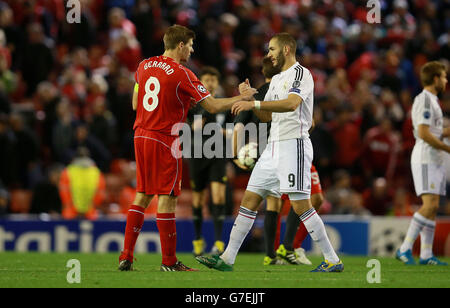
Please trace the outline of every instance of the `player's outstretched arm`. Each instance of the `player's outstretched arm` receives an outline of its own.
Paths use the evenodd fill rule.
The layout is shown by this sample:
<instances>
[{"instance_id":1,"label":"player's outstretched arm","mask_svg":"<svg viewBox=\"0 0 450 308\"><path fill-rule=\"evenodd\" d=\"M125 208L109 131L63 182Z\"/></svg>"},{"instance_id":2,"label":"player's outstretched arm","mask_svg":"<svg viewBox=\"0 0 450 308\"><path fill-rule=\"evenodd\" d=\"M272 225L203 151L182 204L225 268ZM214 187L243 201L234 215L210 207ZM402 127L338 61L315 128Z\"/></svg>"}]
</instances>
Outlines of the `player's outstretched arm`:
<instances>
[{"instance_id":1,"label":"player's outstretched arm","mask_svg":"<svg viewBox=\"0 0 450 308\"><path fill-rule=\"evenodd\" d=\"M207 111L211 113L216 113L224 111L230 110L234 103L241 101L250 100L254 97L252 96L257 93L257 90L253 88L249 88L239 95L229 98L216 98L209 96L200 102L200 105Z\"/></svg>"},{"instance_id":2,"label":"player's outstretched arm","mask_svg":"<svg viewBox=\"0 0 450 308\"><path fill-rule=\"evenodd\" d=\"M440 140L431 133L429 129L429 126L424 124L420 124L418 127L418 133L419 137L431 146L439 150L442 150L448 152L446 153L450 153L450 146L446 144Z\"/></svg>"},{"instance_id":3,"label":"player's outstretched arm","mask_svg":"<svg viewBox=\"0 0 450 308\"><path fill-rule=\"evenodd\" d=\"M236 115L242 111L254 109L259 110L275 112L283 113L284 112L290 112L295 111L302 101L301 97L295 94L290 94L287 99L280 100L276 101L240 101L233 105L232 110L231 108L232 113Z\"/></svg>"}]
</instances>

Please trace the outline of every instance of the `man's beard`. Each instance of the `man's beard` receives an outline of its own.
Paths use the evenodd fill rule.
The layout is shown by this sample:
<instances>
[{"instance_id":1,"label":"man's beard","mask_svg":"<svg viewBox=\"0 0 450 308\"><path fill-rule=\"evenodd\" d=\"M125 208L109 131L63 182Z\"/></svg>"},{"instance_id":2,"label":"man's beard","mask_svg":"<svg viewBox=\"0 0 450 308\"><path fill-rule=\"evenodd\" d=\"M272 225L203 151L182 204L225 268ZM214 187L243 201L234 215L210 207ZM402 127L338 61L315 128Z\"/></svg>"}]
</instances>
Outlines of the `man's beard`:
<instances>
[{"instance_id":1,"label":"man's beard","mask_svg":"<svg viewBox=\"0 0 450 308\"><path fill-rule=\"evenodd\" d=\"M437 92L437 96L438 95L442 93L445 91L445 86L441 84L440 84L435 87L435 88Z\"/></svg>"},{"instance_id":2,"label":"man's beard","mask_svg":"<svg viewBox=\"0 0 450 308\"><path fill-rule=\"evenodd\" d=\"M281 71L281 70L284 65L286 60L283 54L281 52L276 58L276 65L274 67L279 70Z\"/></svg>"}]
</instances>

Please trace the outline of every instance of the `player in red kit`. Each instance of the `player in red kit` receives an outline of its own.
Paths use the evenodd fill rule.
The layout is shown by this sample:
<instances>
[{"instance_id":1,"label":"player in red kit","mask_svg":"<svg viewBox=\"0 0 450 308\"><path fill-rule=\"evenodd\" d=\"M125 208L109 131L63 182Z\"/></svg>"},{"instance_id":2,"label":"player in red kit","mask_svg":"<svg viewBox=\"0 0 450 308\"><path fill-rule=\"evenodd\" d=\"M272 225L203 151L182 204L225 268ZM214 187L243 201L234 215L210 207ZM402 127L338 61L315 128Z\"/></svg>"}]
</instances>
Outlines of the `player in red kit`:
<instances>
[{"instance_id":1,"label":"player in red kit","mask_svg":"<svg viewBox=\"0 0 450 308\"><path fill-rule=\"evenodd\" d=\"M147 59L141 62L135 74L135 88L132 105L136 111L135 132L134 139L137 170L137 191L135 199L127 214L127 222L125 230L124 248L119 258L119 270L127 271L132 269L134 247L144 221L144 210L150 203L154 195L158 195L157 224L160 235L162 258L161 271L194 271L176 259L176 239L175 208L177 197L180 193L181 181L182 159L179 147L179 131L186 119L189 108L193 105L199 104L209 112L214 113L230 109L234 103L242 99L248 100L257 92L253 88L237 97L214 99L193 73L181 64L187 61L193 51L194 32L186 27L175 25L168 28L164 36L165 51L163 55Z\"/></svg>"}]
</instances>

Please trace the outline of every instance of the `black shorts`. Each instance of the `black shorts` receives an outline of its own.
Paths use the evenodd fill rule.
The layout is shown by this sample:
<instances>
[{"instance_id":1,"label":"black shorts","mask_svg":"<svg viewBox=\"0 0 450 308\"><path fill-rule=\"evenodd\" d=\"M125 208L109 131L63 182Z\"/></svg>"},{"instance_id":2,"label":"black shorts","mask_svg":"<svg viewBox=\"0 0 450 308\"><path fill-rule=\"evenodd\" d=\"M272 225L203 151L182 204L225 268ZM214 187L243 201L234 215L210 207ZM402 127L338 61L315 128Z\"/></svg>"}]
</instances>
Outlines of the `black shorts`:
<instances>
[{"instance_id":1,"label":"black shorts","mask_svg":"<svg viewBox=\"0 0 450 308\"><path fill-rule=\"evenodd\" d=\"M199 158L193 158L189 160L189 168L191 183L191 187L193 191L199 192L206 188L209 183L212 182L227 183L226 170L226 159L219 159L215 158L211 159Z\"/></svg>"}]
</instances>

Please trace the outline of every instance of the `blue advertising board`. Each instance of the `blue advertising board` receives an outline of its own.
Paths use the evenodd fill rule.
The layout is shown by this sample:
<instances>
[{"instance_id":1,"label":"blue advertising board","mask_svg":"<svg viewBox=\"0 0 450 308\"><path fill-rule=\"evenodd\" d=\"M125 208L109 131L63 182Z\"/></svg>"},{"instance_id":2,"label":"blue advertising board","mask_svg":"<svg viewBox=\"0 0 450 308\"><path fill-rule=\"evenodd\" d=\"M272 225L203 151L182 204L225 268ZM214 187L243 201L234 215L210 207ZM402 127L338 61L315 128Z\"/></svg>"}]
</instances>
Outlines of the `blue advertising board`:
<instances>
[{"instance_id":1,"label":"blue advertising board","mask_svg":"<svg viewBox=\"0 0 450 308\"><path fill-rule=\"evenodd\" d=\"M63 252L73 251L86 252L113 252L122 250L126 220L99 220L95 221L81 220L52 220L44 221L36 219L16 219L12 220L0 219L0 251L22 251ZM363 220L340 221L335 219L328 221L324 218L327 230L331 243L339 253L358 255L367 255L369 251L368 239L369 235L369 221ZM136 245L136 253L155 252L160 250L159 234L157 229L156 220L148 218L145 222ZM194 233L192 221L179 219L177 223L177 252L191 252ZM213 222L206 219L203 226L203 235L207 243L207 252L211 249L214 242ZM305 250L315 253L320 253L308 235L302 246ZM228 239L234 220L228 219L224 222L223 235L226 244ZM251 237L263 232L251 232L244 245L253 239ZM261 228L263 223L261 218L255 224L254 229ZM285 224L283 220L281 230L281 239L284 234Z\"/></svg>"}]
</instances>

